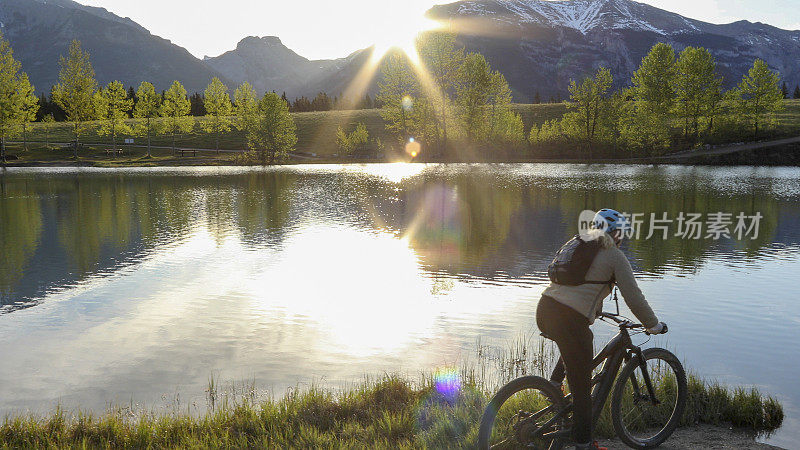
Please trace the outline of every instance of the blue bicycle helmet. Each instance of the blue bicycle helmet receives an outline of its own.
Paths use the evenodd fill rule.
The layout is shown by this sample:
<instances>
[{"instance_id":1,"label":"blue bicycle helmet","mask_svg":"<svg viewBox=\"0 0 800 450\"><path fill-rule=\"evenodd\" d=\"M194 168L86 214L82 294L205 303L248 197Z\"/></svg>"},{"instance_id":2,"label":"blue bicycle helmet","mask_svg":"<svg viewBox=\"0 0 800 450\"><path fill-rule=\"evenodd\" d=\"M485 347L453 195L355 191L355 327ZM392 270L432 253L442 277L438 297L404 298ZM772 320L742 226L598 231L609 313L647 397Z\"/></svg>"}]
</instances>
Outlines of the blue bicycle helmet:
<instances>
[{"instance_id":1,"label":"blue bicycle helmet","mask_svg":"<svg viewBox=\"0 0 800 450\"><path fill-rule=\"evenodd\" d=\"M602 230L608 233L612 233L618 230L624 232L630 229L630 225L626 217L617 211L616 210L604 208L598 211L595 215L592 224L592 228Z\"/></svg>"}]
</instances>

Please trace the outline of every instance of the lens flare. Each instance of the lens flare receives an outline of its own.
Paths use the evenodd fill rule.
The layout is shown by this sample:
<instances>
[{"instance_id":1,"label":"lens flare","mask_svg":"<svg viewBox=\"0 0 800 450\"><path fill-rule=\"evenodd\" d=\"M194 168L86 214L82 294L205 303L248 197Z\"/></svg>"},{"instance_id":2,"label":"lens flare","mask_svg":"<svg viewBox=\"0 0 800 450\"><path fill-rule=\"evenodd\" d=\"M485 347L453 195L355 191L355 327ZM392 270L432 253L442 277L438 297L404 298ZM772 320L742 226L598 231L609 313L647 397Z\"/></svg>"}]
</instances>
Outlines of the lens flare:
<instances>
[{"instance_id":1,"label":"lens flare","mask_svg":"<svg viewBox=\"0 0 800 450\"><path fill-rule=\"evenodd\" d=\"M454 264L459 264L463 255L460 250L466 235L462 226L465 217L458 191L455 187L442 183L430 183L422 188L408 194L406 198L409 209L415 211L415 215L407 227L405 236L425 264L430 264L436 266L450 266Z\"/></svg>"},{"instance_id":2,"label":"lens flare","mask_svg":"<svg viewBox=\"0 0 800 450\"><path fill-rule=\"evenodd\" d=\"M458 371L452 368L445 368L443 369L438 369L434 374L434 378L435 388L438 393L449 400L455 399L461 391L462 385L462 380Z\"/></svg>"},{"instance_id":3,"label":"lens flare","mask_svg":"<svg viewBox=\"0 0 800 450\"><path fill-rule=\"evenodd\" d=\"M405 146L405 153L415 159L421 151L421 146L414 138L410 138L408 142L407 142Z\"/></svg>"}]
</instances>

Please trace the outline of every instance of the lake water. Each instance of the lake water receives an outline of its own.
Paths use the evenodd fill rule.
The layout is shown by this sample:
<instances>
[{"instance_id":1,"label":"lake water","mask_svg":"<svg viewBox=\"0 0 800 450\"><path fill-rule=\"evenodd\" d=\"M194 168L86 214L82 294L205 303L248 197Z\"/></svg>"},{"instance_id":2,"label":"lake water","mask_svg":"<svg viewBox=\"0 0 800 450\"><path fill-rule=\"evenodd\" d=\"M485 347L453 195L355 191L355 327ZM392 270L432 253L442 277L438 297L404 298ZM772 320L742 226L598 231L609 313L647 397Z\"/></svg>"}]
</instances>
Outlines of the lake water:
<instances>
[{"instance_id":1,"label":"lake water","mask_svg":"<svg viewBox=\"0 0 800 450\"><path fill-rule=\"evenodd\" d=\"M661 319L670 324L670 333L650 343L673 349L695 373L733 385L755 386L783 402L787 415L784 427L767 441L788 447L800 437L800 305L797 285L800 272L800 170L788 168L728 168L553 165L444 165L389 164L306 166L265 169L211 168L110 170L92 169L10 169L0 174L0 413L50 410L56 405L101 411L111 404L137 404L156 409L177 402L189 409L202 401L210 375L220 380L248 381L279 394L289 387L315 383L339 388L385 372L417 375L473 359L478 345L502 348L519 339L538 340L534 317L537 299L546 285L545 267L561 244L577 231L580 211L610 206L624 211L661 214L729 212L762 215L757 239L634 239L626 246L646 295ZM609 338L615 330L599 322L594 328L597 344Z\"/></svg>"}]
</instances>

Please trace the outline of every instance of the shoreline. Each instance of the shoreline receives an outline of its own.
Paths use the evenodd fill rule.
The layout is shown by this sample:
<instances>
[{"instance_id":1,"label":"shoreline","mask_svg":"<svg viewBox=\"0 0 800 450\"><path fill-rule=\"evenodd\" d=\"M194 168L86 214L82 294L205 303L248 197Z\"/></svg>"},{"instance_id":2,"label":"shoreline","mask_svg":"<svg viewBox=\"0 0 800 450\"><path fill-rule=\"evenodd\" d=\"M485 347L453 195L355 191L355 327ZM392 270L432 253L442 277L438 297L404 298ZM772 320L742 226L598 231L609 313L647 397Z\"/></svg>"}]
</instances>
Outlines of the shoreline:
<instances>
[{"instance_id":1,"label":"shoreline","mask_svg":"<svg viewBox=\"0 0 800 450\"><path fill-rule=\"evenodd\" d=\"M796 167L800 166L800 137L795 137L761 142L755 142L705 149L689 152L683 151L665 155L649 157L583 159L575 158L514 157L510 158L480 158L462 159L446 158L414 159L399 157L377 157L361 158L320 157L304 152L292 152L287 159L275 166L318 164L388 164L401 162L410 163L453 164L591 164L640 165L729 166L781 166ZM122 159L88 157L51 159L22 159L8 160L4 163L0 162L0 168L11 167L101 167L116 168L139 167L178 167L213 166L257 167L261 164L237 164L235 159L218 155L179 157L171 156L142 157ZM241 152L226 151L226 155L237 154Z\"/></svg>"},{"instance_id":2,"label":"shoreline","mask_svg":"<svg viewBox=\"0 0 800 450\"><path fill-rule=\"evenodd\" d=\"M235 164L228 160L223 161L206 159L193 161L122 162L116 163L112 161L35 161L0 163L0 170L7 168L106 168L113 169L163 167L269 167L315 165L347 165L408 163L417 164L561 164L588 165L616 165L649 166L673 165L678 166L707 166L718 167L741 166L778 167L800 167L800 161L776 161L750 160L722 162L707 158L700 158L692 160L638 160L614 159L589 161L573 159L562 159L535 158L531 159L499 160L436 160L414 161L396 161L369 159L331 160L310 160L282 162L271 165L249 165Z\"/></svg>"},{"instance_id":3,"label":"shoreline","mask_svg":"<svg viewBox=\"0 0 800 450\"><path fill-rule=\"evenodd\" d=\"M614 145L597 143L593 151L598 158L586 158L593 154L579 141L569 140L546 144L528 142L527 135L524 142L502 146L483 144L467 145L454 136L444 157L423 153L413 161L435 163L549 163L572 164L642 164L800 166L800 134L796 125L800 122L800 101L787 99L785 111L770 130L757 137L737 132L708 137L692 144L676 137L667 155L650 156L645 149L624 149ZM118 167L149 166L249 165L245 157L246 137L240 130L232 130L215 137L201 129L205 118L192 116L195 125L192 131L180 134L176 141L169 135L155 134L150 145L143 138L123 133L118 136L116 146L121 152L116 158L109 153L112 146L108 137L100 134L101 122L93 121L86 124L87 129L80 139L79 161L73 160L71 143L75 140L69 122L58 122L51 124L33 123L26 138L6 139L6 153L16 159L7 161L6 167L78 167L95 166ZM389 131L379 109L365 109L291 113L296 125L297 142L284 164L354 164L408 161L412 160L396 142L396 137ZM525 129L562 116L566 111L566 104L514 104L511 109L522 116ZM351 127L357 124L365 125L370 139L369 145L349 157L335 139L337 127ZM144 158L148 147L154 157ZM137 119L130 119L128 124L135 124ZM122 143L133 138L135 142Z\"/></svg>"},{"instance_id":4,"label":"shoreline","mask_svg":"<svg viewBox=\"0 0 800 450\"><path fill-rule=\"evenodd\" d=\"M262 394L253 383L220 390L221 383L212 377L206 390L206 409L197 415L181 408L158 412L120 405L112 406L100 414L57 407L48 413L8 415L0 422L0 444L15 448L150 448L154 447L185 448L237 448L257 446L271 448L473 448L484 407L498 387L482 382L473 371L462 369L459 375L428 374L415 382L398 375L388 375L375 379L367 379L346 389L326 389L313 385L304 389L289 389L282 395ZM783 421L782 406L774 399L740 387L728 388L690 375L687 407L678 429L661 447L669 449L723 448L748 448L771 449L780 447L757 443L756 439L778 429ZM614 448L621 448L612 427L607 405L595 429L598 439Z\"/></svg>"}]
</instances>

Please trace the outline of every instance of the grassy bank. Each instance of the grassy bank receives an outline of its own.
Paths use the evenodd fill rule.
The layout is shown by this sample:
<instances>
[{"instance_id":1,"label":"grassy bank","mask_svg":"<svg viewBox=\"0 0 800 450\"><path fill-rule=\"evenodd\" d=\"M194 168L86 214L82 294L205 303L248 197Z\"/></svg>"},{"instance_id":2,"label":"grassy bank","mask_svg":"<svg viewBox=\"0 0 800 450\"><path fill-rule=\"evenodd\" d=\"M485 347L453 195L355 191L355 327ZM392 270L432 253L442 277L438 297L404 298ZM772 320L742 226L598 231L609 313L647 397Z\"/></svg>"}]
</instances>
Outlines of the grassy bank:
<instances>
[{"instance_id":1,"label":"grassy bank","mask_svg":"<svg viewBox=\"0 0 800 450\"><path fill-rule=\"evenodd\" d=\"M335 391L316 388L291 390L281 397L261 398L254 388L219 390L217 381L212 379L207 390L207 413L197 416L175 410L169 414L132 411L128 408L116 408L102 415L72 414L57 410L48 416L6 417L0 428L0 448L145 448L266 447L341 448L469 448L475 445L482 410L499 384L524 373L542 372L552 359L553 353L544 347L545 352L531 352L523 346L493 358L484 351L479 356L480 363L468 370L439 372L413 382L398 376L387 376L346 389ZM756 389L731 389L690 376L688 404L681 425L709 424L737 427L754 433L771 431L779 427L783 419L782 407L774 398L762 396ZM614 435L607 404L597 428L598 437L608 438ZM494 366L496 377L486 376L487 361Z\"/></svg>"},{"instance_id":2,"label":"grassy bank","mask_svg":"<svg viewBox=\"0 0 800 450\"><path fill-rule=\"evenodd\" d=\"M325 156L339 153L335 140L337 128L341 126L346 129L350 129L358 123L365 124L371 139L378 139L387 144L394 139L387 131L379 109L292 113L297 129L297 151ZM33 150L43 149L45 141L56 142L68 142L74 139L70 123L62 122L49 125L49 137L45 137L47 124L33 123L29 135L29 148ZM566 110L565 104L560 104L514 105L515 111L521 114L528 130L532 123L540 124L544 121L560 117ZM194 118L195 124L193 131L177 138L177 145L181 147L215 149L215 137L202 131L201 124L205 118ZM110 137L99 135L100 122L93 122L88 125L88 131L80 140L92 147L111 148ZM220 148L226 150L243 150L246 145L244 134L235 129L220 135ZM172 136L152 136L151 143L155 146L172 147ZM128 148L119 144L126 138L133 138L138 146L146 143L146 138L129 135L120 135L118 139L118 146ZM64 151L61 156L71 156L68 151ZM18 152L20 146L14 144L13 149ZM132 124L136 121L132 119L128 122ZM21 135L14 140L22 140ZM158 154L166 153L159 149Z\"/></svg>"},{"instance_id":3,"label":"grassy bank","mask_svg":"<svg viewBox=\"0 0 800 450\"><path fill-rule=\"evenodd\" d=\"M122 408L97 417L89 414L71 415L59 410L46 417L7 417L0 428L0 445L4 448L40 448L97 447L128 448L168 447L185 448L212 447L298 447L469 448L476 442L479 420L489 395L470 383L465 383L458 395L452 397L438 392L433 381L414 383L394 376L366 383L353 389L338 393L313 388L302 392L293 391L279 399L256 402L245 398L219 406L202 417L176 414L166 415L142 414L133 416ZM682 422L683 426L701 423L737 427L756 432L773 430L779 426L783 417L781 406L772 398L764 397L755 390L729 389L691 377L687 411ZM609 412L605 411L596 430L600 438L613 437Z\"/></svg>"},{"instance_id":4,"label":"grassy bank","mask_svg":"<svg viewBox=\"0 0 800 450\"><path fill-rule=\"evenodd\" d=\"M49 125L33 123L27 137L27 152L21 143L8 144L8 153L20 158L12 164L55 164L60 163L109 166L206 164L212 165L237 163L235 153L204 152L172 156L172 136L152 136L153 159L145 158L146 150L142 145L146 144L146 138L126 135L118 136L118 148L125 150L122 156L111 156L105 150L111 147L109 137L97 134L101 123L90 123L87 132L80 140L87 146L80 151L79 161L72 160L72 151L57 145L46 146L44 142L65 143L73 139L70 123L57 123ZM342 161L335 140L337 127L352 130L358 122L365 124L370 136L370 154L378 154L379 140L384 148L395 140L386 130L378 109L365 110L292 113L297 127L297 152L317 159L311 161ZM560 118L567 110L565 103L552 104L514 104L513 109L522 116L527 134L533 124L540 125L547 120ZM776 117L776 125L762 139L796 136L800 131L800 100L786 100L786 109ZM195 118L196 123L193 131L176 138L177 147L200 149L215 149L215 137L202 131L201 123L205 118ZM514 158L548 159L569 156L580 157L580 148L556 148L552 146L545 148L526 147L513 153ZM238 151L245 149L245 135L233 129L220 136L220 149ZM746 134L736 135L733 131L728 135L707 140L709 144L715 145L750 140ZM136 146L119 144L126 138L134 138ZM385 158L390 158L392 152L385 152ZM23 137L19 136L14 140L21 141ZM493 157L490 151L486 158Z\"/></svg>"}]
</instances>

